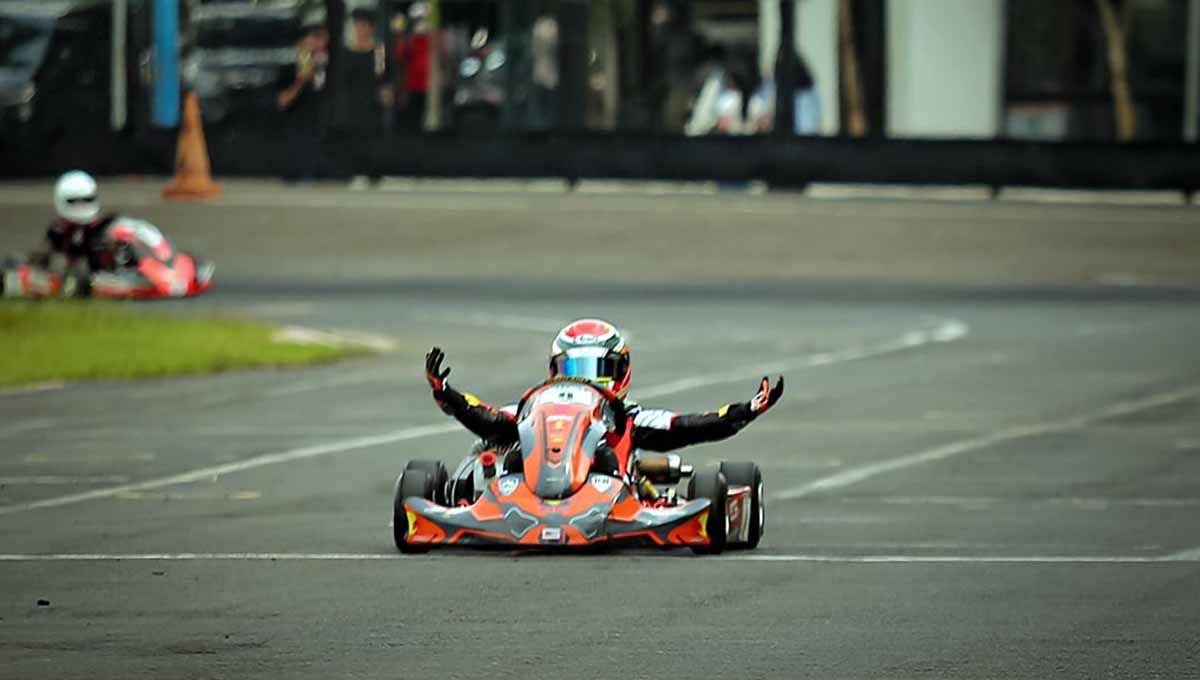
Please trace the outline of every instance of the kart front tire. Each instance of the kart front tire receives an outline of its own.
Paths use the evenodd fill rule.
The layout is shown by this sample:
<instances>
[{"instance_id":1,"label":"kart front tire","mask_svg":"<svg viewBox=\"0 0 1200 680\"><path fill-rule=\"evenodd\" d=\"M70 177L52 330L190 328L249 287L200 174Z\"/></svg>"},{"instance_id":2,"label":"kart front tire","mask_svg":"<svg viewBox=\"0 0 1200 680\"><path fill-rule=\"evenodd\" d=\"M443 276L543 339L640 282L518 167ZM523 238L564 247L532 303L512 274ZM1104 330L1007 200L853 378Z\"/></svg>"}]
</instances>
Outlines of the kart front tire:
<instances>
[{"instance_id":1,"label":"kart front tire","mask_svg":"<svg viewBox=\"0 0 1200 680\"><path fill-rule=\"evenodd\" d=\"M434 483L430 475L419 469L406 469L396 481L393 506L393 534L395 545L401 553L408 554L429 552L430 546L425 544L409 544L406 539L409 525L404 503L407 498L416 497L433 500L434 490Z\"/></svg>"},{"instance_id":2,"label":"kart front tire","mask_svg":"<svg viewBox=\"0 0 1200 680\"><path fill-rule=\"evenodd\" d=\"M447 482L449 475L445 466L441 461L421 459L415 459L407 463L405 470L420 470L429 475L433 485L434 495L428 498L434 502L443 505L448 505L447 498Z\"/></svg>"},{"instance_id":3,"label":"kart front tire","mask_svg":"<svg viewBox=\"0 0 1200 680\"><path fill-rule=\"evenodd\" d=\"M709 545L692 547L693 552L697 554L719 554L726 548L728 532L727 501L728 483L723 473L718 470L698 472L689 480L688 493L689 499L708 498L711 503L708 513L705 528L710 540Z\"/></svg>"},{"instance_id":4,"label":"kart front tire","mask_svg":"<svg viewBox=\"0 0 1200 680\"><path fill-rule=\"evenodd\" d=\"M71 266L65 276L62 291L64 297L71 297L84 298L91 297L92 289L92 270L86 263L78 262Z\"/></svg>"},{"instance_id":5,"label":"kart front tire","mask_svg":"<svg viewBox=\"0 0 1200 680\"><path fill-rule=\"evenodd\" d=\"M765 524L765 508L763 494L762 472L757 465L751 462L722 462L719 469L725 476L730 486L749 486L751 495L751 507L747 540L743 542L729 542L728 546L730 550L743 549L754 549L759 544Z\"/></svg>"}]
</instances>

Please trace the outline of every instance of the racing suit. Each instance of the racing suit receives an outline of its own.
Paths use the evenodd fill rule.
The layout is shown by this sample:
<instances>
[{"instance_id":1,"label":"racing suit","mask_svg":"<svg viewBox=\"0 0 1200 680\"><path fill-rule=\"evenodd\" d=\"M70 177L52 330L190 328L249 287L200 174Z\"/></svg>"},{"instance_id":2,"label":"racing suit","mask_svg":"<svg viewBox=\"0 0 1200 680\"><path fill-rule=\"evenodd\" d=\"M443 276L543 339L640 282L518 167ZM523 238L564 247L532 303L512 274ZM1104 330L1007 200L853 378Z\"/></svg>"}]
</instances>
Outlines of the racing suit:
<instances>
[{"instance_id":1,"label":"racing suit","mask_svg":"<svg viewBox=\"0 0 1200 680\"><path fill-rule=\"evenodd\" d=\"M46 230L46 241L48 249L42 256L45 265L49 266L51 256L58 255L65 257L68 263L86 262L91 271L96 271L113 268L115 264L113 254L106 249L103 242L107 226L115 219L115 215L107 215L89 224L81 225L61 219L55 219Z\"/></svg>"},{"instance_id":2,"label":"racing suit","mask_svg":"<svg viewBox=\"0 0 1200 680\"><path fill-rule=\"evenodd\" d=\"M665 410L643 408L635 402L624 401L626 415L633 420L632 444L635 448L652 451L664 452L700 443L717 441L733 436L756 417L749 402L725 405L713 412L683 414ZM511 446L519 441L515 407L497 408L480 400L471 393L460 391L444 383L441 389L433 389L433 398L444 412L456 418L462 425L485 441L500 447Z\"/></svg>"}]
</instances>

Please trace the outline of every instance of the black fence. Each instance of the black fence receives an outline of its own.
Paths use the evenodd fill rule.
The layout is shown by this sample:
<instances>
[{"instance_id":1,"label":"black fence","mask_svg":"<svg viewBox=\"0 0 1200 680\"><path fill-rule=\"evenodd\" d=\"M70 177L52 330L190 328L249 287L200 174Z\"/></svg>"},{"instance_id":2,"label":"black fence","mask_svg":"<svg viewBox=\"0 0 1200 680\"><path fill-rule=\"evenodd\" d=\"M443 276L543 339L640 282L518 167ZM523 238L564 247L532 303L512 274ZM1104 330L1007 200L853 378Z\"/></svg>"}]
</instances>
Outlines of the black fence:
<instances>
[{"instance_id":1,"label":"black fence","mask_svg":"<svg viewBox=\"0 0 1200 680\"><path fill-rule=\"evenodd\" d=\"M776 187L800 187L813 182L924 184L964 184L1126 189L1173 189L1193 192L1200 187L1200 155L1192 147L1176 144L1135 144L1045 143L1002 141L852 139L809 137L694 137L647 135L529 133L480 138L444 133L393 137L370 146L372 172L388 175L442 177L564 178L570 181L587 178L744 181L763 180ZM174 168L175 132L162 131L127 134L94 133L61 139L55 145L26 148L11 141L0 147L0 176L8 178L52 176L68 168L81 167L102 175L169 175ZM208 147L214 174L221 176L285 176L296 152L283 137L262 130L228 129L209 132ZM321 146L322 177L341 178L364 173L361 154L346 153L341 141L312 141Z\"/></svg>"}]
</instances>

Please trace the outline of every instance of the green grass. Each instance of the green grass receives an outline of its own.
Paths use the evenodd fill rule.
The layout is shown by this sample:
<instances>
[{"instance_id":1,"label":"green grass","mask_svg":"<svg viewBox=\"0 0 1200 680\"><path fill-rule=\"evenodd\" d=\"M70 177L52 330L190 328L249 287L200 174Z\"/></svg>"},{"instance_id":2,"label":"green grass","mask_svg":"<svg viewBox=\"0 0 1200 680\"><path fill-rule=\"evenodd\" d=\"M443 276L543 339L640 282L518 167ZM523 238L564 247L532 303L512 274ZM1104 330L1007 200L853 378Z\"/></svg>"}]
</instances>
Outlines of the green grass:
<instances>
[{"instance_id":1,"label":"green grass","mask_svg":"<svg viewBox=\"0 0 1200 680\"><path fill-rule=\"evenodd\" d=\"M276 329L258 322L218 315L185 315L135 309L131 304L101 301L43 302L0 301L0 384L9 386L52 381L116 380L209 373L255 367L282 367L328 362L363 351L355 348L276 342L271 339Z\"/></svg>"}]
</instances>

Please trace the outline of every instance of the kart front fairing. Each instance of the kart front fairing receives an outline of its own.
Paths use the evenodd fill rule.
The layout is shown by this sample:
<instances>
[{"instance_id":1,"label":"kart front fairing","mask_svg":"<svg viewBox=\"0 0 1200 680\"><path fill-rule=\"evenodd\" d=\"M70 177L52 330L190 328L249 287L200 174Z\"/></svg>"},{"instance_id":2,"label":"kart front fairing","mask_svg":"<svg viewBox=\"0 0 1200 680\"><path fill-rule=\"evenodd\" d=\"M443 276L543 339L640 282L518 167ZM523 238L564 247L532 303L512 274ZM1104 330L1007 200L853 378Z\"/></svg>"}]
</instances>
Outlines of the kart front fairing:
<instances>
[{"instance_id":1,"label":"kart front fairing","mask_svg":"<svg viewBox=\"0 0 1200 680\"><path fill-rule=\"evenodd\" d=\"M404 501L409 543L469 547L489 546L582 547L611 542L662 547L704 546L710 542L705 527L711 502L706 499L690 500L674 506L651 507L638 500L621 479L606 474L592 473L582 487L565 499L542 499L532 491L521 472L493 479L475 503L465 507L450 508L413 496Z\"/></svg>"},{"instance_id":2,"label":"kart front fairing","mask_svg":"<svg viewBox=\"0 0 1200 680\"><path fill-rule=\"evenodd\" d=\"M96 273L92 285L95 295L141 298L182 297L203 292L211 286L212 268L211 263L200 263L190 255L176 250L171 241L153 225L146 221L122 217L109 226L104 241L106 249L113 253L122 253L128 261L115 263L125 269Z\"/></svg>"},{"instance_id":3,"label":"kart front fairing","mask_svg":"<svg viewBox=\"0 0 1200 680\"><path fill-rule=\"evenodd\" d=\"M705 546L709 542L706 523L711 500L703 499L661 506L643 501L633 489L628 462L632 439L632 422L620 408L620 398L585 381L557 377L527 392L518 408L521 464L479 484L480 496L462 507L445 507L426 498L411 497L403 499L404 517L396 515L393 521L407 521L406 542L410 544L443 545L511 545L557 547L579 547L614 541L640 543L657 546ZM606 464L596 467L597 457L603 453Z\"/></svg>"}]
</instances>

